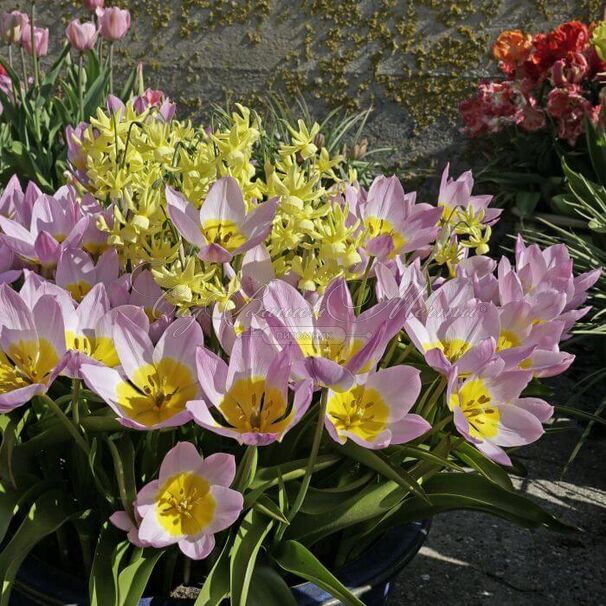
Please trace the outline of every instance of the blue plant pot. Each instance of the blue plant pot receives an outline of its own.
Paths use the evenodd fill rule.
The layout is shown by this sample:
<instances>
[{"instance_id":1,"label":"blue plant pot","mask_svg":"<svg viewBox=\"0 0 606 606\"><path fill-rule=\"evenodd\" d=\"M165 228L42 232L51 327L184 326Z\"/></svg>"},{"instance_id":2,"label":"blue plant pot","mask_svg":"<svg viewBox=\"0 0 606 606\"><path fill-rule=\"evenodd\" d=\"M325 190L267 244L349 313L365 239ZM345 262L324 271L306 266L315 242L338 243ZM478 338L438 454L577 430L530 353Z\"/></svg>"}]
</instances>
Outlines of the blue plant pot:
<instances>
[{"instance_id":1,"label":"blue plant pot","mask_svg":"<svg viewBox=\"0 0 606 606\"><path fill-rule=\"evenodd\" d=\"M402 568L415 556L423 543L429 531L430 521L410 523L391 530L373 544L369 548L361 557L347 564L336 575L340 580L345 585L368 606L383 606L386 602L391 582ZM30 558L24 563L19 572L10 602L11 606L88 606L86 586L82 581L56 569L37 558ZM338 602L329 594L312 583L303 583L294 587L293 592L299 606L337 606ZM172 599L157 597L147 597L140 600L140 606L192 606L193 600Z\"/></svg>"}]
</instances>

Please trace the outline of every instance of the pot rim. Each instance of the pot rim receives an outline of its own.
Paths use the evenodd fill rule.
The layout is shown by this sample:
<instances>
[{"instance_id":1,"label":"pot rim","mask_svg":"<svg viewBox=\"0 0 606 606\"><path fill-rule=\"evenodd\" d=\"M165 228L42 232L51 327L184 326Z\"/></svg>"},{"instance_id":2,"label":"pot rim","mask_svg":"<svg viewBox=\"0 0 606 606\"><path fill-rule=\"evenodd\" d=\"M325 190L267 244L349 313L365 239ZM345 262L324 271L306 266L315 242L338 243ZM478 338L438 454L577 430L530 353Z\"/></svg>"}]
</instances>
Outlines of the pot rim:
<instances>
[{"instance_id":1,"label":"pot rim","mask_svg":"<svg viewBox=\"0 0 606 606\"><path fill-rule=\"evenodd\" d=\"M425 540L431 525L431 520L422 520L391 528L375 541L357 558L335 573L335 576L357 596L363 595L372 588L393 578L416 554ZM32 599L44 600L39 603L49 606L85 606L87 599L86 584L79 579L54 567L37 557L28 557L17 574L15 590ZM338 604L331 595L310 582L304 582L291 587L300 606L308 606ZM138 606L189 606L193 601L181 599L159 598L161 597L143 597Z\"/></svg>"}]
</instances>

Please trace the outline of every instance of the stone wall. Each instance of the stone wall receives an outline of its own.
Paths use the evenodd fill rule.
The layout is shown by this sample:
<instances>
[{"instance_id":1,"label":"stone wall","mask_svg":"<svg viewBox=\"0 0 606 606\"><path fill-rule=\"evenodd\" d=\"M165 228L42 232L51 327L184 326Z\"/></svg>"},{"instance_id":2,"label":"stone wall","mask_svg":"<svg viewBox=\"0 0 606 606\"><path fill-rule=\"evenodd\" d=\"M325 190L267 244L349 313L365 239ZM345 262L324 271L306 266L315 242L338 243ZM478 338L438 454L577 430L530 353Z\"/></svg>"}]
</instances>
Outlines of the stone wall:
<instances>
[{"instance_id":1,"label":"stone wall","mask_svg":"<svg viewBox=\"0 0 606 606\"><path fill-rule=\"evenodd\" d=\"M602 15L602 2L591 0L533 0L525 2L510 0L295 0L121 0L113 3L128 7L133 12L133 33L116 50L123 64L145 63L148 84L161 88L180 101L181 115L202 113L212 103L229 98L253 105L271 89L290 96L301 93L319 117L330 107L341 104L353 110L374 107L367 131L372 144L391 145L399 150L389 161L411 164L446 155L458 157L462 142L458 135L457 106L479 77L490 75L495 68L488 51L497 33L505 29L522 28L534 33L571 18L593 20ZM56 39L66 20L83 13L77 0L38 1L41 22L49 26ZM31 2L22 0L0 0L0 9L27 8Z\"/></svg>"}]
</instances>

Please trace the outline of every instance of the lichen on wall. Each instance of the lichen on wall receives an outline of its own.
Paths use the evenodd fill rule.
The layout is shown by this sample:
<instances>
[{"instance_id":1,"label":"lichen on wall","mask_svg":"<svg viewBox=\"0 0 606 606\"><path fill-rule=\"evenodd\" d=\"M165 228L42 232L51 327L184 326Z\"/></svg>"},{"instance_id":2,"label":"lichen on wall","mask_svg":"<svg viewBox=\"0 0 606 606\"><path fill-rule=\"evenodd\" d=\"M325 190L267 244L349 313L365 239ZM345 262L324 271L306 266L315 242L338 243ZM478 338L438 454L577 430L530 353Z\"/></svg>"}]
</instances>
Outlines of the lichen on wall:
<instances>
[{"instance_id":1,"label":"lichen on wall","mask_svg":"<svg viewBox=\"0 0 606 606\"><path fill-rule=\"evenodd\" d=\"M117 55L126 66L142 60L147 67L148 82L174 95L188 112L203 110L212 101L221 101L226 95L248 102L273 90L290 95L301 94L318 110L339 105L354 110L373 105L389 124L400 123L400 137L411 141L442 124L457 125L453 118L458 104L480 77L490 75L495 68L489 54L490 45L501 29L521 28L535 33L570 18L590 20L602 17L602 2L591 0L296 0L117 0L111 3L130 8L133 15L133 31L128 42L117 44ZM39 2L43 20L56 24L57 3L65 20L82 13L80 0L55 0L53 9ZM20 2L0 0L0 7L7 10Z\"/></svg>"}]
</instances>

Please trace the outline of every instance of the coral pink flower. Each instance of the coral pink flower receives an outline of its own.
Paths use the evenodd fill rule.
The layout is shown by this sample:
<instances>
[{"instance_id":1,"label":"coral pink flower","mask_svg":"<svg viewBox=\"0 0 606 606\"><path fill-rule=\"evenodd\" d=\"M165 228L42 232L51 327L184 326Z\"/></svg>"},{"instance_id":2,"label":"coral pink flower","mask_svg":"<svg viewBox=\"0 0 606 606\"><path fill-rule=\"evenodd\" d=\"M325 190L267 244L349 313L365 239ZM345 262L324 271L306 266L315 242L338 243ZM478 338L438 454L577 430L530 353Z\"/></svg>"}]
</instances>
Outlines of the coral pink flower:
<instances>
[{"instance_id":1,"label":"coral pink flower","mask_svg":"<svg viewBox=\"0 0 606 606\"><path fill-rule=\"evenodd\" d=\"M582 95L579 87L575 85L565 88L555 88L550 91L548 95L547 106L547 112L556 120L558 133L558 137L565 140L572 146L574 146L578 138L584 131L584 120L586 115L593 119L594 113L592 103Z\"/></svg>"},{"instance_id":2,"label":"coral pink flower","mask_svg":"<svg viewBox=\"0 0 606 606\"><path fill-rule=\"evenodd\" d=\"M392 444L400 444L416 439L430 429L431 425L419 415L409 413L421 390L420 371L408 366L394 366L370 374L366 379L362 379L345 392L335 392L329 389L325 425L328 432L335 441L343 444L349 439L364 447L374 449L384 448Z\"/></svg>"},{"instance_id":3,"label":"coral pink flower","mask_svg":"<svg viewBox=\"0 0 606 606\"><path fill-rule=\"evenodd\" d=\"M551 69L551 82L554 87L565 87L581 83L588 71L588 61L582 53L578 52L569 53L566 57L555 62Z\"/></svg>"},{"instance_id":4,"label":"coral pink flower","mask_svg":"<svg viewBox=\"0 0 606 606\"><path fill-rule=\"evenodd\" d=\"M98 31L94 22L87 22L81 23L79 19L73 19L68 25L65 30L66 36L72 47L76 50L81 52L93 49L96 43L98 35Z\"/></svg>"},{"instance_id":5,"label":"coral pink flower","mask_svg":"<svg viewBox=\"0 0 606 606\"><path fill-rule=\"evenodd\" d=\"M214 535L232 525L238 518L243 508L243 496L237 491L229 488L234 479L236 468L233 455L216 453L204 459L193 444L179 441L166 455L161 465L158 479L149 483L140 490L134 503L138 526L134 521L127 522L121 512L111 521L129 532L129 539L137 545L161 548L176 544L185 555L195 560L203 559L211 553L215 544Z\"/></svg>"},{"instance_id":6,"label":"coral pink flower","mask_svg":"<svg viewBox=\"0 0 606 606\"><path fill-rule=\"evenodd\" d=\"M141 114L151 107L157 108L157 115L162 118L165 122L169 122L174 118L176 111L176 104L172 102L165 94L163 91L158 90L154 90L147 88L143 94L135 98L133 105L134 110L138 113Z\"/></svg>"},{"instance_id":7,"label":"coral pink flower","mask_svg":"<svg viewBox=\"0 0 606 606\"><path fill-rule=\"evenodd\" d=\"M267 236L271 229L278 202L278 198L263 202L247 214L242 193L236 180L231 177L224 177L215 182L209 191L199 211L179 193L167 186L166 193L169 216L184 239L199 248L199 257L206 261L221 263L229 262L234 256L241 254L261 243Z\"/></svg>"},{"instance_id":8,"label":"coral pink flower","mask_svg":"<svg viewBox=\"0 0 606 606\"><path fill-rule=\"evenodd\" d=\"M0 412L5 413L30 401L33 396L45 393L63 368L65 352L64 326L60 307L53 296L43 296L30 308L22 297L6 284L0 284Z\"/></svg>"},{"instance_id":9,"label":"coral pink flower","mask_svg":"<svg viewBox=\"0 0 606 606\"><path fill-rule=\"evenodd\" d=\"M289 381L292 364L289 347L279 352L268 341L268 337L262 330L248 330L234 342L228 365L215 354L204 348L199 348L197 354L198 377L206 400L190 401L187 406L197 424L216 433L233 438L244 444L263 445L282 440L284 436L301 418L309 406L312 396L312 386L310 381L300 382L295 389L291 407L289 403ZM210 410L216 411L222 418L222 422L216 421Z\"/></svg>"},{"instance_id":10,"label":"coral pink flower","mask_svg":"<svg viewBox=\"0 0 606 606\"><path fill-rule=\"evenodd\" d=\"M520 394L531 379L531 373L522 371L504 371L503 361L497 360L486 365L465 378L460 380L455 371L450 377L447 392L448 405L453 412L455 425L460 434L488 457L500 464L511 465L511 461L502 447L520 446L534 442L544 433L542 423L548 420L553 414L553 408L542 400L535 398L521 398Z\"/></svg>"},{"instance_id":11,"label":"coral pink flower","mask_svg":"<svg viewBox=\"0 0 606 606\"><path fill-rule=\"evenodd\" d=\"M186 407L187 402L198 397L199 391L195 365L195 352L197 347L203 344L203 335L199 324L192 318L179 318L169 325L154 347L145 329L138 325L122 313L117 313L114 319L113 338L121 365L122 371L107 367L85 364L81 366L80 371L89 388L103 398L116 413L121 423L128 427L144 430L178 426L190 420L191 416Z\"/></svg>"},{"instance_id":12,"label":"coral pink flower","mask_svg":"<svg viewBox=\"0 0 606 606\"><path fill-rule=\"evenodd\" d=\"M117 7L105 8L100 18L100 29L102 37L113 42L121 39L127 34L131 24L131 17L130 12L126 9L121 9Z\"/></svg>"}]
</instances>

